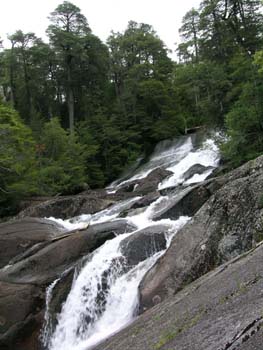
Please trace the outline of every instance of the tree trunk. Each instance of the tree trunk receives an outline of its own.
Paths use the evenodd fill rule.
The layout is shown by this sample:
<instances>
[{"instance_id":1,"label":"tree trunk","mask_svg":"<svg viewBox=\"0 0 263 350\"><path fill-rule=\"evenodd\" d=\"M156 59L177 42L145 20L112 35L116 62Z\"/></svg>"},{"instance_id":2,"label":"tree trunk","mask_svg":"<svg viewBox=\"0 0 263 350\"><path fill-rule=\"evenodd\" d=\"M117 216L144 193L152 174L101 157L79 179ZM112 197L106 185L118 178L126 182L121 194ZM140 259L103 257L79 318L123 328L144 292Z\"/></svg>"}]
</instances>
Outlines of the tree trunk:
<instances>
[{"instance_id":1,"label":"tree trunk","mask_svg":"<svg viewBox=\"0 0 263 350\"><path fill-rule=\"evenodd\" d=\"M21 51L22 54L23 64L24 78L26 94L26 101L28 109L29 117L28 115L28 119L31 123L33 116L34 112L33 105L33 100L30 89L30 78L28 72L27 65L28 65L23 47Z\"/></svg>"},{"instance_id":2,"label":"tree trunk","mask_svg":"<svg viewBox=\"0 0 263 350\"><path fill-rule=\"evenodd\" d=\"M74 98L72 86L71 77L71 69L69 65L68 68L68 91L67 102L68 106L69 124L70 134L73 135L74 133Z\"/></svg>"},{"instance_id":3,"label":"tree trunk","mask_svg":"<svg viewBox=\"0 0 263 350\"><path fill-rule=\"evenodd\" d=\"M16 108L16 90L14 80L14 55L13 50L14 52L14 45L12 41L11 56L10 64L9 68L10 86L10 101L13 108Z\"/></svg>"}]
</instances>

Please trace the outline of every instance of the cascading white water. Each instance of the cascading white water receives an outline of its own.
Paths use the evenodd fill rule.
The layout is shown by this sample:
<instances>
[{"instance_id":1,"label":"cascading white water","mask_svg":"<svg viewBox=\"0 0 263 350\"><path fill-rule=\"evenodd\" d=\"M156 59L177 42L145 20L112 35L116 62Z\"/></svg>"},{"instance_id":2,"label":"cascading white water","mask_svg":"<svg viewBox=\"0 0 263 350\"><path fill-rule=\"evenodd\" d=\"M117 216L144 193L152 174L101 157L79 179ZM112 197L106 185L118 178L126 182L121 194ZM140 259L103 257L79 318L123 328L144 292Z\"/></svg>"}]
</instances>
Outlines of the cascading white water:
<instances>
[{"instance_id":1,"label":"cascading white water","mask_svg":"<svg viewBox=\"0 0 263 350\"><path fill-rule=\"evenodd\" d=\"M76 350L85 349L115 332L132 320L134 310L137 305L137 291L138 285L146 270L148 270L161 254L157 254L138 265L127 273L123 274L125 267L125 262L121 254L118 250L119 242L128 236L126 234L108 242L95 253L92 259L82 270L74 284L62 311L58 321L58 325L52 338L50 349L62 350Z\"/></svg>"},{"instance_id":2,"label":"cascading white water","mask_svg":"<svg viewBox=\"0 0 263 350\"><path fill-rule=\"evenodd\" d=\"M146 177L150 172L159 167L167 169L168 167L176 164L188 154L194 147L191 137L182 137L178 142L178 140L172 141L164 141L159 143L156 148L154 152L147 163L138 168L136 172L132 176L127 179L123 180L118 180L116 181L108 187L109 192L115 192L119 188L128 183L132 181L141 179Z\"/></svg>"},{"instance_id":3,"label":"cascading white water","mask_svg":"<svg viewBox=\"0 0 263 350\"><path fill-rule=\"evenodd\" d=\"M100 223L112 220L117 217L123 211L127 209L134 203L140 199L141 197L138 196L124 200L123 200L113 205L109 208L101 211L92 215L88 214L84 214L74 218L66 220L58 219L51 217L47 218L52 220L63 226L68 230L81 229L87 227L87 225L91 225L96 223Z\"/></svg>"},{"instance_id":4,"label":"cascading white water","mask_svg":"<svg viewBox=\"0 0 263 350\"><path fill-rule=\"evenodd\" d=\"M168 166L167 170L173 171L174 175L165 180L159 185L159 189L162 189L184 183L185 184L189 184L204 181L206 177L210 175L215 167L218 165L219 159L219 150L213 139L207 139L203 144L201 148L197 150L192 150L180 161L174 165ZM196 174L192 177L186 181L184 181L184 174L189 168L195 164L199 164L208 167L212 168L208 170L201 174Z\"/></svg>"},{"instance_id":5,"label":"cascading white water","mask_svg":"<svg viewBox=\"0 0 263 350\"><path fill-rule=\"evenodd\" d=\"M52 336L49 340L48 349L53 350L85 350L119 330L132 321L135 316L138 305L138 286L144 275L165 251L157 252L152 248L153 254L133 268L128 267L125 258L122 254L120 247L121 242L128 237L136 233L138 229L159 224L167 226L167 246L169 245L173 236L190 218L181 216L178 220L165 219L157 221L152 220L156 213L163 210L169 203L170 197L162 196L141 213L128 218L131 223L137 227L136 231L118 236L107 242L97 250L93 252L75 280L67 299L58 318L58 323ZM199 164L215 168L219 160L219 152L213 140L206 140L200 148L195 150L190 137L184 137L180 143L170 143L166 150L162 147L158 149L148 163L129 179L115 185L119 187L131 180L142 178L158 166L170 169L175 174L159 185L160 190L181 183L189 183L202 181L212 172L211 168L202 174L194 174L191 178L184 182L183 174L194 164ZM137 197L120 202L112 207L94 215L85 215L66 221L59 220L67 229L79 228L85 225L95 223L115 220L124 209L129 208L132 203L141 198ZM113 185L110 190L115 190Z\"/></svg>"}]
</instances>

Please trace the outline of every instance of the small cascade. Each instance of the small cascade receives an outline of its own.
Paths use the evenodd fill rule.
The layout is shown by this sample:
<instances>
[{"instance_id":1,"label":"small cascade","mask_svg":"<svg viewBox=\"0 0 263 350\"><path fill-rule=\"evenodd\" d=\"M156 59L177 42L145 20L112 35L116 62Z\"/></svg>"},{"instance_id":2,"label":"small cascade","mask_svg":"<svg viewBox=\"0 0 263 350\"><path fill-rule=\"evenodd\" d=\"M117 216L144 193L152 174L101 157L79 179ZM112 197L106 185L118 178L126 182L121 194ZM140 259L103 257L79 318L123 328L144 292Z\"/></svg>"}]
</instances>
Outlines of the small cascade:
<instances>
[{"instance_id":1,"label":"small cascade","mask_svg":"<svg viewBox=\"0 0 263 350\"><path fill-rule=\"evenodd\" d=\"M46 349L47 348L49 347L50 339L53 331L51 322L52 323L50 315L50 311L49 309L53 291L58 282L59 282L60 278L58 278L51 283L46 290L46 306L45 310L44 319L45 323L40 335L40 340Z\"/></svg>"},{"instance_id":2,"label":"small cascade","mask_svg":"<svg viewBox=\"0 0 263 350\"><path fill-rule=\"evenodd\" d=\"M175 233L189 221L190 217L180 217L176 220L164 219L153 221L156 216L170 206L171 197L168 195L160 197L138 214L127 217L128 222L136 227L135 231L117 236L90 254L75 278L70 292L59 316L57 325L52 335L50 335L48 307L52 292L57 280L47 290L46 326L42 335L43 344L50 350L87 350L110 335L115 333L128 324L135 318L138 307L138 286L146 273L166 251L156 251L155 246L149 248L146 259L140 262L135 266L129 266L121 248L121 242L135 235L138 231L152 226L159 225L166 228L166 235L167 249ZM203 181L219 164L219 151L213 139L207 139L201 146L196 147L192 136L185 136L178 141L168 142L159 145L147 163L138 168L137 172L131 174L131 178L116 182L110 186L109 191L114 192L125 183L146 177L151 171L160 166L173 172L173 175L159 184L159 190L183 184L173 196L180 196L185 189L193 183ZM142 197L133 197L121 201L107 209L93 215L83 215L69 220L53 219L63 225L70 230L83 227L97 223L116 220L123 211L130 209L133 204ZM188 170L196 164L200 165L203 170L193 174L186 179L185 175Z\"/></svg>"},{"instance_id":3,"label":"small cascade","mask_svg":"<svg viewBox=\"0 0 263 350\"><path fill-rule=\"evenodd\" d=\"M107 297L109 290L116 280L122 273L124 266L122 256L118 250L119 242L123 237L119 236L115 239L108 241L94 253L91 259L82 270L73 285L58 321L59 321L51 342L51 349L67 349L71 349L74 345L90 335L92 326L104 311Z\"/></svg>"},{"instance_id":4,"label":"small cascade","mask_svg":"<svg viewBox=\"0 0 263 350\"><path fill-rule=\"evenodd\" d=\"M118 217L121 212L125 210L130 208L132 204L138 201L141 197L137 196L137 197L130 198L121 201L111 206L111 207L94 214L95 215L85 214L66 220L59 219L52 217L47 218L52 220L65 227L66 229L71 230L86 228L89 225L100 223L112 220Z\"/></svg>"}]
</instances>

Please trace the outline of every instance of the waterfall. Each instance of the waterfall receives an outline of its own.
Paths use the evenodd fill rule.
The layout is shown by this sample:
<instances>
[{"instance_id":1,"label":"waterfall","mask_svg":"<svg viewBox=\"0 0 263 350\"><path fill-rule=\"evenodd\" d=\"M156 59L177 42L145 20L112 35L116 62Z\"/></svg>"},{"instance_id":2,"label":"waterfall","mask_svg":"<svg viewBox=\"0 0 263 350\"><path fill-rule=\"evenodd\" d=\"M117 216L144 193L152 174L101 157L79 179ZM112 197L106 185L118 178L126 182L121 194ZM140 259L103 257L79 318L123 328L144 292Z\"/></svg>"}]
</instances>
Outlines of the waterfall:
<instances>
[{"instance_id":1,"label":"waterfall","mask_svg":"<svg viewBox=\"0 0 263 350\"><path fill-rule=\"evenodd\" d=\"M136 228L134 232L122 234L110 240L91 254L73 282L71 290L59 316L57 326L51 336L48 330L48 323L45 328L45 342L49 350L86 350L129 324L136 316L136 312L138 308L138 287L145 274L166 250L157 252L154 246L149 248L149 253L147 258L136 266L129 266L121 249L121 242L140 230L150 226L163 225L167 228L166 238L168 247L173 237L180 228L187 223L190 217L181 217L176 220L166 219L154 221L154 216L166 208L170 202L170 196L161 196L143 211L135 215L131 215L128 219ZM154 169L160 166L171 171L173 175L159 184L159 189L164 189L182 184L187 185L202 181L218 166L219 158L219 150L212 138L206 140L197 148L194 144L193 138L189 136L173 142L163 143L159 145L147 163L138 168L136 172L131 174L129 179L117 181L108 188L109 192L113 192L128 182L144 178ZM120 214L124 210L141 198L137 196L120 202L107 209L93 215L84 215L68 220L54 219L69 229L85 227L84 225L115 220ZM193 174L186 180L183 175L196 163L204 167L203 173ZM56 281L49 288L47 294L47 307ZM48 306L45 317L48 322Z\"/></svg>"}]
</instances>

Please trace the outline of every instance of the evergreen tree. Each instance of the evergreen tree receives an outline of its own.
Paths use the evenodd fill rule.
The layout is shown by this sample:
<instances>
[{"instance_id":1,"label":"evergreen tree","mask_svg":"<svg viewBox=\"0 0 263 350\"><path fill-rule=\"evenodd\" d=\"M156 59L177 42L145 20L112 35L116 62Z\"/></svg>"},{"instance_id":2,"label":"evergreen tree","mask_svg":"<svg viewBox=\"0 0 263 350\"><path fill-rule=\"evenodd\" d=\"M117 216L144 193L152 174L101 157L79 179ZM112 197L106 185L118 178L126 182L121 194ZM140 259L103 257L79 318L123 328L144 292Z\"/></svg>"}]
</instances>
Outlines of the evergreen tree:
<instances>
[{"instance_id":1,"label":"evergreen tree","mask_svg":"<svg viewBox=\"0 0 263 350\"><path fill-rule=\"evenodd\" d=\"M87 22L87 20L78 7L69 2L65 1L60 5L51 14L50 19L52 23L48 28L47 32L49 36L52 47L55 52L55 58L57 67L55 74L57 85L57 94L60 100L63 100L63 95L66 96L67 108L70 131L73 135L75 120L87 119L97 109L104 99L103 95L106 84L108 71L108 50L97 37L92 34ZM60 114L63 114L63 109Z\"/></svg>"},{"instance_id":2,"label":"evergreen tree","mask_svg":"<svg viewBox=\"0 0 263 350\"><path fill-rule=\"evenodd\" d=\"M184 41L183 43L179 45L178 50L179 57L182 58L186 62L190 60L196 63L199 61L199 24L200 19L199 17L199 13L196 9L192 8L191 10L187 12L182 21L183 24L179 30L179 32Z\"/></svg>"}]
</instances>

